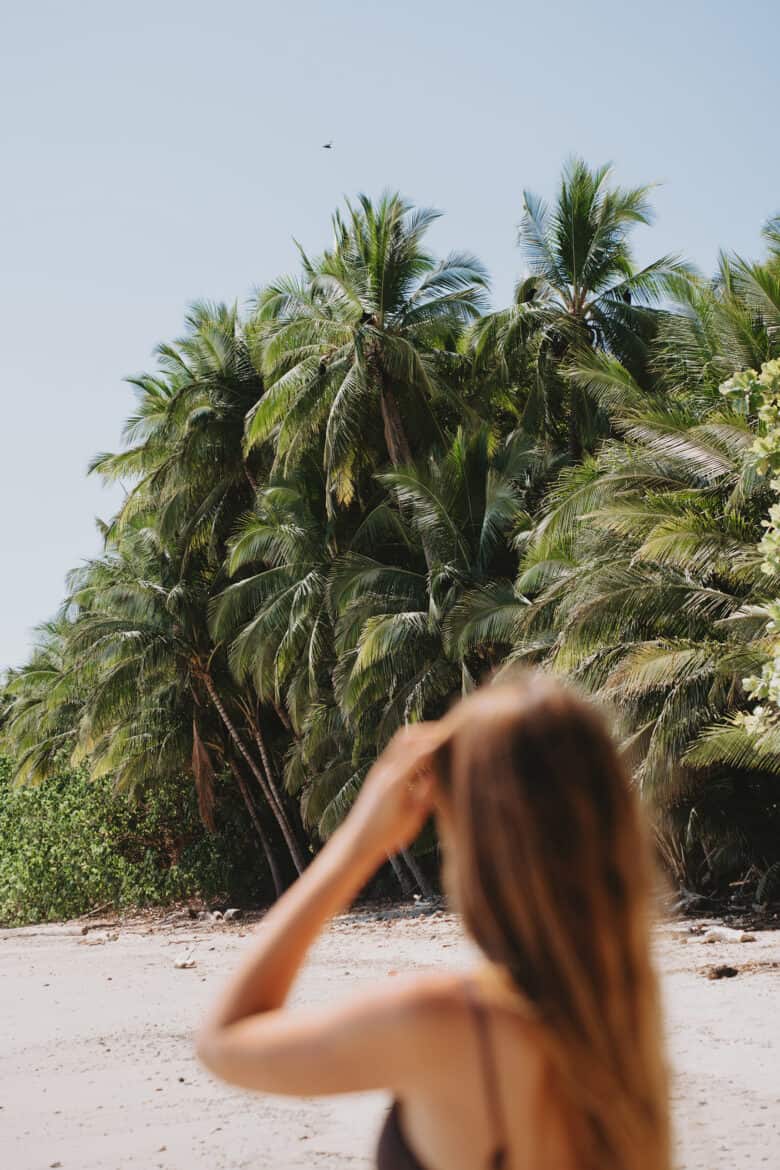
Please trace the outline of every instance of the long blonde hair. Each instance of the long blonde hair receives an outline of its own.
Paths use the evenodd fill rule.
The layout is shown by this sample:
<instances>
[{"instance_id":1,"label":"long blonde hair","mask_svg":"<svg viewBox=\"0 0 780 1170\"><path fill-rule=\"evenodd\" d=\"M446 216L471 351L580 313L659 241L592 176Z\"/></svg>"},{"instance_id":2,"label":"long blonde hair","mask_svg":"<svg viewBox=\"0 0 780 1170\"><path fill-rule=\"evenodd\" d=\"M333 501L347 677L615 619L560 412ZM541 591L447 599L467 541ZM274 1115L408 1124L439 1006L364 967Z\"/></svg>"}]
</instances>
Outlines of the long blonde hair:
<instances>
[{"instance_id":1,"label":"long blonde hair","mask_svg":"<svg viewBox=\"0 0 780 1170\"><path fill-rule=\"evenodd\" d=\"M653 871L649 842L634 791L604 721L593 706L549 676L530 671L513 683L486 687L464 700L445 718L452 730L435 761L451 810L456 866L456 899L469 932L488 958L505 969L542 1023L578 1162L585 1170L670 1170L668 1092L657 982L649 951Z\"/></svg>"}]
</instances>

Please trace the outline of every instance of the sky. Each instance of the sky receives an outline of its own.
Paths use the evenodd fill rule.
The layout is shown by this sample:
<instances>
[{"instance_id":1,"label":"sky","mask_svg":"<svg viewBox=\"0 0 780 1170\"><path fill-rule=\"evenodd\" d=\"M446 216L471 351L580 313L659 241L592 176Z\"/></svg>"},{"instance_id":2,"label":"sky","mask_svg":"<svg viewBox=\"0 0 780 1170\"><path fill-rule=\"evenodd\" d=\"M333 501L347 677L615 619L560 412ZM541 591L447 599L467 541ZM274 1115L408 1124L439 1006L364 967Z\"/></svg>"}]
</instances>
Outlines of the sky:
<instances>
[{"instance_id":1,"label":"sky","mask_svg":"<svg viewBox=\"0 0 780 1170\"><path fill-rule=\"evenodd\" d=\"M524 188L549 198L567 156L577 153L593 164L612 161L621 184L655 182L656 225L635 233L638 261L677 251L710 273L720 247L759 257L761 224L780 209L780 163L776 127L780 83L776 60L780 7L767 0L660 0L641 5L612 0L526 2L522 0L396 0L391 4L360 0L219 0L135 0L130 4L28 0L4 9L0 39L0 509L0 668L25 660L34 626L57 612L67 571L101 550L94 518L110 516L122 493L85 474L94 453L120 448L122 423L133 403L124 376L153 368L154 345L179 334L187 304L200 297L246 304L256 287L297 265L294 237L312 252L328 244L330 214L345 196L391 188L445 213L431 234L434 249L474 251L490 269L494 303L505 303L523 264L515 244Z\"/></svg>"}]
</instances>

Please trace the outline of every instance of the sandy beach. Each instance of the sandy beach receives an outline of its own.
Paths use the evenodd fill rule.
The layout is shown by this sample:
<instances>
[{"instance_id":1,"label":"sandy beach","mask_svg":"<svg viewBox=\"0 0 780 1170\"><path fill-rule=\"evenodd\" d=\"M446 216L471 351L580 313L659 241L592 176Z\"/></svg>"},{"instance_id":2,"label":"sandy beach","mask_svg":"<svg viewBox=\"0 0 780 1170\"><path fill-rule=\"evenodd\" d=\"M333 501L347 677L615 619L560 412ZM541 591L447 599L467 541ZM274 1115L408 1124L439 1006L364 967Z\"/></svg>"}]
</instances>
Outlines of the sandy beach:
<instances>
[{"instance_id":1,"label":"sandy beach","mask_svg":"<svg viewBox=\"0 0 780 1170\"><path fill-rule=\"evenodd\" d=\"M253 927L243 923L162 922L150 916L96 927L83 934L81 923L0 931L0 1165L5 1170L233 1170L272 1167L276 1170L369 1168L386 1099L376 1094L302 1101L253 1096L218 1085L193 1060L192 1035L208 1000L250 943ZM673 1065L678 1167L684 1170L764 1170L780 1161L780 932L757 932L753 941L704 942L703 925L682 922L658 931L658 960L663 973ZM455 967L468 958L469 947L452 915L363 910L338 918L313 952L294 996L299 1002L320 1002L409 969ZM734 977L709 978L713 968L726 965L738 971ZM191 956L196 966L179 970L174 961Z\"/></svg>"}]
</instances>

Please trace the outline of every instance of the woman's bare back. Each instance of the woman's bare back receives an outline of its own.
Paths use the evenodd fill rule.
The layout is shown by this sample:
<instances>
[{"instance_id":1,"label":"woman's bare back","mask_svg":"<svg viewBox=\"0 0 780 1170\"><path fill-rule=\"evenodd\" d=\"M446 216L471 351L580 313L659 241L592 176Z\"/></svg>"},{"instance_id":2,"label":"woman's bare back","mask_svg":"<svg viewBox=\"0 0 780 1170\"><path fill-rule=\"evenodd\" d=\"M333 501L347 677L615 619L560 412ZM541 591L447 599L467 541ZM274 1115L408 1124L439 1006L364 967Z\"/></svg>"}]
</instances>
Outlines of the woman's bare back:
<instances>
[{"instance_id":1,"label":"woman's bare back","mask_svg":"<svg viewBox=\"0 0 780 1170\"><path fill-rule=\"evenodd\" d=\"M575 1170L567 1138L563 1110L558 1102L541 1029L519 999L512 1005L510 996L496 992L496 981L489 977L450 977L440 981L440 997L429 998L429 1019L421 1022L419 1042L427 1047L425 1062L430 1072L418 1091L396 1101L389 1125L394 1141L398 1136L412 1159L393 1163L385 1151L378 1170L414 1170L415 1164L425 1170L552 1170Z\"/></svg>"}]
</instances>

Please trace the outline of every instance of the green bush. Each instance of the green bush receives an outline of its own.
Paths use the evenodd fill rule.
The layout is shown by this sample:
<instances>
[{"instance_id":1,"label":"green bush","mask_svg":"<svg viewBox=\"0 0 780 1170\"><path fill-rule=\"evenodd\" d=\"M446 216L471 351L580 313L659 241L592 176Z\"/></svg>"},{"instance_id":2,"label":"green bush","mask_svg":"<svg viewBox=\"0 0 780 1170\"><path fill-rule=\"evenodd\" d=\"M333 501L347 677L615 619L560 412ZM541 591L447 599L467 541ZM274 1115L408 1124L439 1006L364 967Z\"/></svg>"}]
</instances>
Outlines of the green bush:
<instances>
[{"instance_id":1,"label":"green bush","mask_svg":"<svg viewBox=\"0 0 780 1170\"><path fill-rule=\"evenodd\" d=\"M173 779L135 802L114 791L109 779L90 781L83 771L65 770L38 787L12 788L9 762L0 758L0 925L16 925L74 917L106 902L118 908L155 905L195 896L248 903L267 901L271 893L265 860L246 826L246 816L228 788L218 791L219 822L217 834L207 835L199 820L193 786Z\"/></svg>"}]
</instances>

